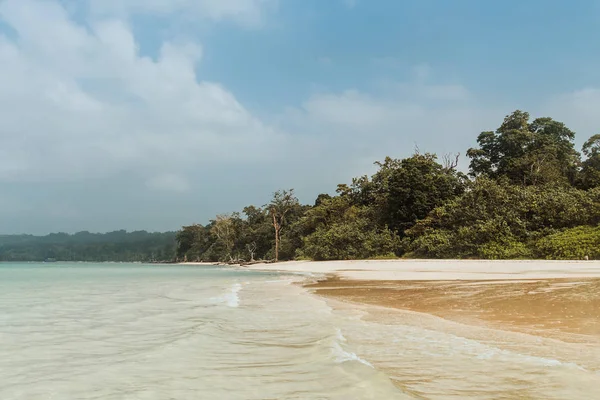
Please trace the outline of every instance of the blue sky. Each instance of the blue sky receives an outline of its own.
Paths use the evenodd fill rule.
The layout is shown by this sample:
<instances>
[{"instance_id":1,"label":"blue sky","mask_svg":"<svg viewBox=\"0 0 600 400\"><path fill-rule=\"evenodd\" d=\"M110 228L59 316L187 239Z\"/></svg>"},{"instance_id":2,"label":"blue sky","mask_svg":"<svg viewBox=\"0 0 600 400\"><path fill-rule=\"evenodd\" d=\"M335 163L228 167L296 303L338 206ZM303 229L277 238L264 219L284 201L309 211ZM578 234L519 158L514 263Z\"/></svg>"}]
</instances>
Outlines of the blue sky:
<instances>
[{"instance_id":1,"label":"blue sky","mask_svg":"<svg viewBox=\"0 0 600 400\"><path fill-rule=\"evenodd\" d=\"M276 111L281 99L291 104L298 103L317 90L339 91L351 87L363 90L376 90L377 82L386 79L403 81L411 79L412 68L425 63L438 72L437 80L446 83L458 82L483 95L491 93L510 104L516 98L535 101L563 90L598 82L600 70L595 67L600 49L598 25L600 16L598 1L579 1L573 6L564 1L506 1L500 2L464 1L356 1L355 7L348 7L344 0L318 1L281 1L277 20L268 23L265 29L249 31L219 27L206 46L211 53L200 70L211 79L223 82L241 98L268 105L269 111ZM245 65L249 75L240 72L239 65Z\"/></svg>"},{"instance_id":2,"label":"blue sky","mask_svg":"<svg viewBox=\"0 0 600 400\"><path fill-rule=\"evenodd\" d=\"M133 229L164 230L195 222L206 223L213 215L240 209L246 204L265 204L275 189L294 187L303 202L312 202L318 193L334 191L336 184L373 170L373 162L386 156L409 157L416 143L422 151L466 153L480 131L495 129L506 114L518 108L561 120L578 133L577 145L600 130L600 2L591 0L567 1L371 0L0 0L0 212L0 233Z\"/></svg>"}]
</instances>

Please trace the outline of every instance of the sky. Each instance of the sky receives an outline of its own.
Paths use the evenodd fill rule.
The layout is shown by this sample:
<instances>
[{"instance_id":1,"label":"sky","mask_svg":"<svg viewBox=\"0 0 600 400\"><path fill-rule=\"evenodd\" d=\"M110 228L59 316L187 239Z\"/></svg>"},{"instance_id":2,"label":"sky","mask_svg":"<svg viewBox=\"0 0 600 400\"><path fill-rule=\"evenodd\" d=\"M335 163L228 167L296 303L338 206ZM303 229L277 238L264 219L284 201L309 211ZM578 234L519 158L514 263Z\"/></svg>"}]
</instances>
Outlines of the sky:
<instances>
[{"instance_id":1,"label":"sky","mask_svg":"<svg viewBox=\"0 0 600 400\"><path fill-rule=\"evenodd\" d=\"M533 117L551 116L577 132L577 147L600 128L600 0L506 0L499 2L470 0L45 0L0 0L0 234L123 230L174 231L184 224L205 223L218 214L267 203L275 190L294 188L302 203L313 203L318 193L334 193L337 183L348 183L352 177L375 172L374 161L411 156L417 145L421 152L462 153L460 168L467 170L466 149L475 146L478 133L498 128L504 116L519 108L530 112Z\"/></svg>"}]
</instances>

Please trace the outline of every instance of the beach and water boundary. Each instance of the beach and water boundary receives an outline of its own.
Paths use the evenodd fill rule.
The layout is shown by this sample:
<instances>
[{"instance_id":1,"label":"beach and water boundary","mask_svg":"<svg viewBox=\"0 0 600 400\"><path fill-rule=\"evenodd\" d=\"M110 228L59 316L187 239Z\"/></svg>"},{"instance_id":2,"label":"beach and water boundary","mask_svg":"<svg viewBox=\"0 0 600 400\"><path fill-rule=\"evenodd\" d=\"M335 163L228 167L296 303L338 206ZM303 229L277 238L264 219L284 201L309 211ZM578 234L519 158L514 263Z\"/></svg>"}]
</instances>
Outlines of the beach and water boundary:
<instances>
[{"instance_id":1,"label":"beach and water boundary","mask_svg":"<svg viewBox=\"0 0 600 400\"><path fill-rule=\"evenodd\" d=\"M472 398L584 398L591 396L600 382L600 261L507 260L503 261L471 260L371 260L365 261L301 262L255 265L249 269L307 274L312 277L302 283L311 293L325 297L334 309L361 312L363 321L382 326L389 333L400 327L410 326L456 336L457 344L482 348L463 361L467 365L481 359L514 360L503 377L501 368L495 368L492 376L521 383L506 390L497 387L486 395L484 391ZM476 369L449 379L455 379L443 395L429 397L430 389L419 391L420 381L431 382L432 376L406 376L401 356L395 359L394 354L401 354L405 349L398 349L398 336L367 350L368 345L363 345L367 358L388 374L399 388L425 398L455 398L450 394L463 377L479 373ZM570 370L541 390L539 382L528 382L523 377L530 373L525 366L519 371L516 359L531 364L540 363L547 371L556 366ZM448 375L448 370L460 370L461 363L451 357L437 366L429 365L428 370L437 370L441 376ZM413 368L423 361L432 362L427 356L412 360ZM424 355L436 353L422 348ZM435 349L436 340L432 340L430 348ZM443 352L435 357L443 359Z\"/></svg>"}]
</instances>

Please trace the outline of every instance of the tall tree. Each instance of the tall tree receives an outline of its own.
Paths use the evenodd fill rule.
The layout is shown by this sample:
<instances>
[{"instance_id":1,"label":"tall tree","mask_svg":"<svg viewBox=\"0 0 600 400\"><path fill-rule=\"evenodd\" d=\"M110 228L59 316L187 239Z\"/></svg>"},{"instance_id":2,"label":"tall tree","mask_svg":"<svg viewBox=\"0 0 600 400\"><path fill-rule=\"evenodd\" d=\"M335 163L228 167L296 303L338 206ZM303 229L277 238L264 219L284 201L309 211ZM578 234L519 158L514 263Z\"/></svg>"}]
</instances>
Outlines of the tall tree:
<instances>
[{"instance_id":1,"label":"tall tree","mask_svg":"<svg viewBox=\"0 0 600 400\"><path fill-rule=\"evenodd\" d=\"M248 206L243 209L243 213L246 217L241 234L241 244L244 246L243 251L248 254L251 261L256 257L261 258L266 258L271 251L274 245L272 232L273 228L270 216L266 210L262 208L253 206Z\"/></svg>"},{"instance_id":2,"label":"tall tree","mask_svg":"<svg viewBox=\"0 0 600 400\"><path fill-rule=\"evenodd\" d=\"M279 261L279 254L281 239L281 233L286 221L286 216L294 207L299 205L299 201L294 195L294 190L290 189L289 191L281 190L274 193L273 198L268 206L267 206L271 217L275 234L275 261Z\"/></svg>"},{"instance_id":3,"label":"tall tree","mask_svg":"<svg viewBox=\"0 0 600 400\"><path fill-rule=\"evenodd\" d=\"M177 243L176 252L176 256L178 260L188 261L187 257L188 253L194 246L198 241L202 231L204 230L204 226L197 224L187 226L183 226L181 230L177 233L176 238Z\"/></svg>"},{"instance_id":4,"label":"tall tree","mask_svg":"<svg viewBox=\"0 0 600 400\"><path fill-rule=\"evenodd\" d=\"M425 218L430 211L464 192L467 177L455 171L455 165L450 163L446 166L442 166L433 154L426 153L424 154L416 154L411 157L401 160L386 159L384 163L379 163L380 169L373 177L372 181L373 203L378 208L380 215L380 223L388 227L398 234L403 235L405 230L413 226L417 220Z\"/></svg>"},{"instance_id":5,"label":"tall tree","mask_svg":"<svg viewBox=\"0 0 600 400\"><path fill-rule=\"evenodd\" d=\"M581 179L581 185L583 189L588 189L600 186L600 134L596 134L586 141L581 150L586 157L582 164Z\"/></svg>"},{"instance_id":6,"label":"tall tree","mask_svg":"<svg viewBox=\"0 0 600 400\"><path fill-rule=\"evenodd\" d=\"M226 250L226 255L231 261L232 257L232 252L235 245L236 235L234 216L230 214L222 214L217 216L215 222L212 228L212 232L224 246Z\"/></svg>"},{"instance_id":7,"label":"tall tree","mask_svg":"<svg viewBox=\"0 0 600 400\"><path fill-rule=\"evenodd\" d=\"M562 123L549 118L539 118L529 123L530 115L526 112L518 110L505 117L500 127L494 132L490 131L482 132L477 139L479 147L469 149L467 154L471 159L470 168L472 177L485 176L495 179L506 178L513 184L526 185L537 185L555 182L574 185L579 161L579 154L574 148L573 142L575 134Z\"/></svg>"}]
</instances>

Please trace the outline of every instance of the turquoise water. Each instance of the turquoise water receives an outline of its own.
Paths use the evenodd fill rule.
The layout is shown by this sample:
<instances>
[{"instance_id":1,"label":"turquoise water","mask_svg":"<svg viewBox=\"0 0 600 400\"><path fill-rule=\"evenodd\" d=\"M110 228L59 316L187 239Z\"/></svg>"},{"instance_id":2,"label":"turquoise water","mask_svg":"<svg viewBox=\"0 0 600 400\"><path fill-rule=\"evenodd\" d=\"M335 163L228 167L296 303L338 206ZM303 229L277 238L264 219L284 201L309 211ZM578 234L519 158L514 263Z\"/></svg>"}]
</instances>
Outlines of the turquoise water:
<instances>
[{"instance_id":1,"label":"turquoise water","mask_svg":"<svg viewBox=\"0 0 600 400\"><path fill-rule=\"evenodd\" d=\"M387 376L356 355L340 329L341 321L325 301L310 295L292 282L300 277L210 267L127 264L50 263L46 264L0 264L0 399L333 399L386 399L407 398L391 382Z\"/></svg>"}]
</instances>

